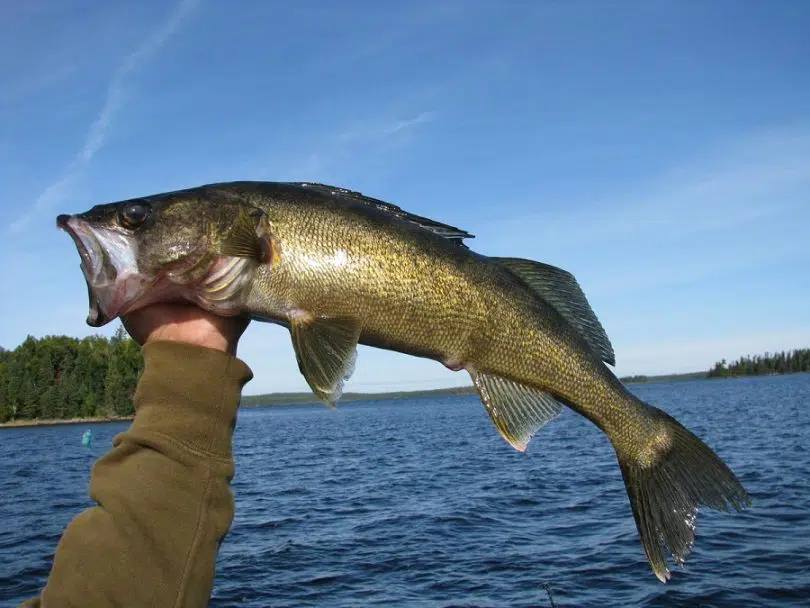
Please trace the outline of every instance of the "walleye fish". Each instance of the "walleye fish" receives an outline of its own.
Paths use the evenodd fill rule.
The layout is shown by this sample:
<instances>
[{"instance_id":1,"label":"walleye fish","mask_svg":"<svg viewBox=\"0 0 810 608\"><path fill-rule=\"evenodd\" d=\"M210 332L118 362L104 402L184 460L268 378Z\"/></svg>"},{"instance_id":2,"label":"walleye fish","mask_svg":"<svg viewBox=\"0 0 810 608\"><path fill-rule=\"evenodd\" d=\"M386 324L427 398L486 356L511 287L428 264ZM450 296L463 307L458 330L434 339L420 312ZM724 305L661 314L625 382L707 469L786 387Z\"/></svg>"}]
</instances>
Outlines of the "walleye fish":
<instances>
[{"instance_id":1,"label":"walleye fish","mask_svg":"<svg viewBox=\"0 0 810 608\"><path fill-rule=\"evenodd\" d=\"M184 300L221 315L243 315L288 326L300 370L316 397L333 406L353 371L358 343L436 360L452 370L467 370L497 431L514 448L523 452L533 435L567 406L588 419L606 434L615 450L643 548L654 573L663 583L671 577L665 548L680 565L692 548L698 506L740 510L751 502L735 475L709 447L669 415L632 395L606 366L615 364L613 347L574 276L559 268L526 259L487 257L471 251L462 241L473 236L463 230L409 213L392 204L337 187L311 183L232 182L216 184L96 206L83 214L58 216L56 224L70 234L80 254L90 300L88 325L99 327L122 315L153 302Z\"/></svg>"}]
</instances>

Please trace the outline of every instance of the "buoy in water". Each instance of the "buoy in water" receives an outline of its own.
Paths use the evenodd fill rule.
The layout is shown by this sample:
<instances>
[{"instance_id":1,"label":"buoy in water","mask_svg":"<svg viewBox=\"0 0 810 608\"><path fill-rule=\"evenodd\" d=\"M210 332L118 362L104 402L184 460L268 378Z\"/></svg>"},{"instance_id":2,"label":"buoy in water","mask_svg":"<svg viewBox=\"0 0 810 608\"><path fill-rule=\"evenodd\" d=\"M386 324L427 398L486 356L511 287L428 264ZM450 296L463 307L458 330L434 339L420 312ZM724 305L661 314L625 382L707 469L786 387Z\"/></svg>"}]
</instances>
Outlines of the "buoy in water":
<instances>
[{"instance_id":1,"label":"buoy in water","mask_svg":"<svg viewBox=\"0 0 810 608\"><path fill-rule=\"evenodd\" d=\"M92 434L91 430L87 430L83 433L82 440L82 445L86 447L90 447L92 439Z\"/></svg>"}]
</instances>

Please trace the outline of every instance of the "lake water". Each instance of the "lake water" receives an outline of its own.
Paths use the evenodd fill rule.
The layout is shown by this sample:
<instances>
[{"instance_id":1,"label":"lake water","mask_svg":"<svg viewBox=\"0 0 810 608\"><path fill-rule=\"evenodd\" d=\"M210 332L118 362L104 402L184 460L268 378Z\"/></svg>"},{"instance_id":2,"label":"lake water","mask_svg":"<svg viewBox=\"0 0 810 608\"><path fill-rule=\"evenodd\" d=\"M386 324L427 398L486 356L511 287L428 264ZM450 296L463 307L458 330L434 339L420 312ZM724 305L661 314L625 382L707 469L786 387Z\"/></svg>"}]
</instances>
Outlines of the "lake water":
<instances>
[{"instance_id":1,"label":"lake water","mask_svg":"<svg viewBox=\"0 0 810 608\"><path fill-rule=\"evenodd\" d=\"M233 484L237 508L235 523L221 550L212 606L404 606L408 607L479 606L543 607L552 605L543 585L550 584L555 606L810 606L810 374L789 376L637 385L631 389L644 399L664 408L705 439L730 465L752 495L753 507L740 515L701 511L695 549L685 571L675 570L670 584L658 583L643 556L612 448L597 429L570 411L538 433L525 454L516 453L498 436L477 399L461 397L341 405L335 412L319 407L242 410L235 439L237 474ZM0 430L0 605L11 605L36 593L47 577L53 550L66 523L90 502L86 492L91 467L125 423L93 425L94 440L89 450L80 444L85 425Z\"/></svg>"}]
</instances>

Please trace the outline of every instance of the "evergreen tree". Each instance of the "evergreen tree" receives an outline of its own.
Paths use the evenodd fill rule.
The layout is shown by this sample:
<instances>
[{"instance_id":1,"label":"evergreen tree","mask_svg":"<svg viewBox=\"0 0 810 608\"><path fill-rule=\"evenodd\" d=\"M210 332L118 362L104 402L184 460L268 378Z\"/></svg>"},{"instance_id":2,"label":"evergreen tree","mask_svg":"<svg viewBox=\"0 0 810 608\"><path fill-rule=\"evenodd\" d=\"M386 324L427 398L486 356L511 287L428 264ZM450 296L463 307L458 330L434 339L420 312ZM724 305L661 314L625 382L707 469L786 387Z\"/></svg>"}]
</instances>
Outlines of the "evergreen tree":
<instances>
[{"instance_id":1,"label":"evergreen tree","mask_svg":"<svg viewBox=\"0 0 810 608\"><path fill-rule=\"evenodd\" d=\"M728 365L724 359L716 364L707 376L714 377L777 374L804 372L810 371L810 349L797 349L789 352L771 353L767 352L763 355L744 356Z\"/></svg>"},{"instance_id":2,"label":"evergreen tree","mask_svg":"<svg viewBox=\"0 0 810 608\"><path fill-rule=\"evenodd\" d=\"M132 399L143 365L140 348L127 335L122 326L111 339L95 336L79 339L62 336L49 336L39 339L29 337L13 351L0 350L0 422L18 419L51 418L55 419L81 417L130 415L134 411Z\"/></svg>"}]
</instances>

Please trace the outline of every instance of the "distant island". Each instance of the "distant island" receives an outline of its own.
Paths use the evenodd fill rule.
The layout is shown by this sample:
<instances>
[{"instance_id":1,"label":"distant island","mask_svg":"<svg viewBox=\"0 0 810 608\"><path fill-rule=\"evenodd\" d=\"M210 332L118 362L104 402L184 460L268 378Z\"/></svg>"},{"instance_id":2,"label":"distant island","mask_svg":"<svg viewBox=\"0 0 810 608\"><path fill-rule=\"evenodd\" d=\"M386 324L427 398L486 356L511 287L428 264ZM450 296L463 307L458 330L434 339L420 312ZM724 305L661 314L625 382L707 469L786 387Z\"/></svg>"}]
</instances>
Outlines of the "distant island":
<instances>
[{"instance_id":1,"label":"distant island","mask_svg":"<svg viewBox=\"0 0 810 608\"><path fill-rule=\"evenodd\" d=\"M708 377L709 372L705 371L674 374L656 375L640 375L626 376L618 378L624 383L629 384L663 382L673 381L694 380L704 379Z\"/></svg>"},{"instance_id":2,"label":"distant island","mask_svg":"<svg viewBox=\"0 0 810 608\"><path fill-rule=\"evenodd\" d=\"M780 374L804 372L810 371L810 349L798 349L790 351L782 351L777 353L742 357L728 365L725 359L717 363L708 373L708 378Z\"/></svg>"},{"instance_id":3,"label":"distant island","mask_svg":"<svg viewBox=\"0 0 810 608\"><path fill-rule=\"evenodd\" d=\"M13 351L0 348L0 426L10 426L63 422L82 422L130 419L134 413L132 398L143 367L140 349L120 326L112 338L93 336L81 339L64 336L29 337ZM682 374L645 376L639 375L620 378L624 383L641 383L793 373L810 371L810 348L743 357L731 363L721 360L711 370ZM453 396L475 394L475 389L471 385L442 389L372 393L348 392L343 395L343 402ZM310 392L245 395L242 400L243 407L287 406L318 403Z\"/></svg>"}]
</instances>

